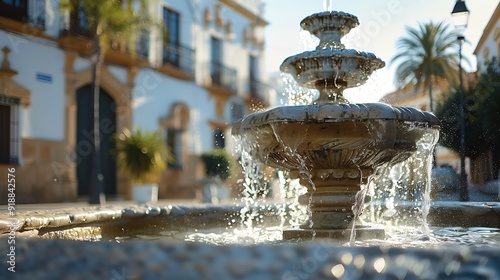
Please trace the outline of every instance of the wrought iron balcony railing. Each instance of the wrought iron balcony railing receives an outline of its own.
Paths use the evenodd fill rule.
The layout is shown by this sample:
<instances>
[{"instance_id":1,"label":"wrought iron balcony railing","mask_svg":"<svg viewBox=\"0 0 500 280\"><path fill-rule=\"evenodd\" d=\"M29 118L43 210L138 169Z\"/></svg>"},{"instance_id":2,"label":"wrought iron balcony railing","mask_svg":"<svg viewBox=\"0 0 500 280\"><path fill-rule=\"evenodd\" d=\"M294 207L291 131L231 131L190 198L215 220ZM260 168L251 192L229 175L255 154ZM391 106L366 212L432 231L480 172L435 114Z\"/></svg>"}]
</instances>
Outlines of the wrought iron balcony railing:
<instances>
[{"instance_id":1,"label":"wrought iron balcony railing","mask_svg":"<svg viewBox=\"0 0 500 280\"><path fill-rule=\"evenodd\" d=\"M180 45L169 44L165 44L163 50L163 64L170 65L180 69L189 74L194 76L194 50Z\"/></svg>"},{"instance_id":2,"label":"wrought iron balcony railing","mask_svg":"<svg viewBox=\"0 0 500 280\"><path fill-rule=\"evenodd\" d=\"M259 81L250 79L248 82L248 87L249 97L255 99L262 100L260 101L268 102L269 96L269 91L271 88L270 86Z\"/></svg>"},{"instance_id":3,"label":"wrought iron balcony railing","mask_svg":"<svg viewBox=\"0 0 500 280\"><path fill-rule=\"evenodd\" d=\"M210 74L212 85L216 85L236 92L237 86L237 72L235 69L225 66L221 63L212 61L207 66Z\"/></svg>"},{"instance_id":4,"label":"wrought iron balcony railing","mask_svg":"<svg viewBox=\"0 0 500 280\"><path fill-rule=\"evenodd\" d=\"M45 4L46 0L31 0L26 2L20 1L0 1L0 16L9 18L14 20L21 21L41 29L45 29L46 25L46 8Z\"/></svg>"},{"instance_id":5,"label":"wrought iron balcony railing","mask_svg":"<svg viewBox=\"0 0 500 280\"><path fill-rule=\"evenodd\" d=\"M68 20L70 21L61 21L60 35L61 37L66 36L72 35L73 36L80 36L85 37L89 39L93 37L91 31L88 27L73 19Z\"/></svg>"}]
</instances>

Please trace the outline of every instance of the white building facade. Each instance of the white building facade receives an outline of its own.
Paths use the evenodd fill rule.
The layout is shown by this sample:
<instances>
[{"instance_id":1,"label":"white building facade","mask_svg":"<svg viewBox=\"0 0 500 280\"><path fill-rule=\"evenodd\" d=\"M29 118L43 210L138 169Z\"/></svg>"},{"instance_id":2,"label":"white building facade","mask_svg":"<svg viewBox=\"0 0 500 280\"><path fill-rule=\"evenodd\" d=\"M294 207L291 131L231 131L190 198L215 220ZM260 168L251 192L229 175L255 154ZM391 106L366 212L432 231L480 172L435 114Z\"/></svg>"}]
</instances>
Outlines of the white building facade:
<instances>
[{"instance_id":1,"label":"white building facade","mask_svg":"<svg viewBox=\"0 0 500 280\"><path fill-rule=\"evenodd\" d=\"M111 153L114 147L112 136L124 128L140 127L145 130L161 130L176 159L164 173L160 182L160 198L193 198L198 179L204 176L199 157L201 153L217 148L231 149L234 145L230 132L232 123L253 110L270 105L264 66L264 30L268 23L262 18L264 1L208 0L158 0L149 2L149 11L168 31L146 30L138 36L135 56L121 49L110 48L106 55L102 75L100 101L101 158L107 197L129 197L130 182L128 176L118 169ZM91 162L90 155L93 148L91 73L89 57L91 41L85 29L85 20L81 12L60 13L58 0L21 0L17 1L0 1L0 125L0 169L15 168L18 202L72 201L85 198L88 194L88 172ZM1 172L1 186L7 182L7 172ZM6 199L6 187L2 187L0 193Z\"/></svg>"}]
</instances>

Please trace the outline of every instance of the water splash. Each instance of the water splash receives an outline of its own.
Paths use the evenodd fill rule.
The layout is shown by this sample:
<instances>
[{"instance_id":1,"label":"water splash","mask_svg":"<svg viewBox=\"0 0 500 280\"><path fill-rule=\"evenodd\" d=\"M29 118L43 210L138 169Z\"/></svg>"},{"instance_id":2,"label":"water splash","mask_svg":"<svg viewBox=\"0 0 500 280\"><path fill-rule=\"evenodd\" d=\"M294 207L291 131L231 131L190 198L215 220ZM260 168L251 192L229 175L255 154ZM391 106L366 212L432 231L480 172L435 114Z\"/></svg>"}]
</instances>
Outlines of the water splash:
<instances>
[{"instance_id":1,"label":"water splash","mask_svg":"<svg viewBox=\"0 0 500 280\"><path fill-rule=\"evenodd\" d=\"M253 159L247 150L243 149L241 153L240 165L242 166L244 177L242 184L243 188L242 193L242 201L245 206L241 209L240 214L242 225L248 229L252 229L254 227L254 223L258 223L261 215L256 206L259 200L265 197L268 191L268 182L262 171L262 164L258 161Z\"/></svg>"},{"instance_id":2,"label":"water splash","mask_svg":"<svg viewBox=\"0 0 500 280\"><path fill-rule=\"evenodd\" d=\"M369 192L372 197L372 201L369 208L370 215L369 220L374 223L385 224L386 228L401 226L420 226L420 230L424 238L428 238L431 232L428 225L427 217L429 213L432 195L431 180L432 158L432 152L436 144L439 137L439 132L435 130L427 132L416 144L417 151L405 161L391 165L386 169L379 170L374 177L373 184L370 184L370 188ZM420 216L414 216L408 213L398 213L397 208L399 204L412 205ZM423 129L421 128L415 127L415 129Z\"/></svg>"},{"instance_id":3,"label":"water splash","mask_svg":"<svg viewBox=\"0 0 500 280\"><path fill-rule=\"evenodd\" d=\"M316 186L312 180L312 176L310 171L306 164L304 159L297 151L299 145L303 142L306 135L308 131L308 126L305 126L306 130L289 131L286 133L291 133L290 135L284 134L280 129L279 124L270 123L274 136L287 155L292 158L295 158L299 164L298 169L299 177L306 180L309 187L316 191ZM313 227L312 215L312 211L310 210L310 206L312 202L312 192L308 199L308 205L307 209L309 220L309 228ZM313 231L313 240L316 233ZM286 141L285 143L284 137L286 137Z\"/></svg>"},{"instance_id":4,"label":"water splash","mask_svg":"<svg viewBox=\"0 0 500 280\"><path fill-rule=\"evenodd\" d=\"M282 102L283 105L291 105L289 106L300 105L311 104L314 97L318 94L316 90L307 89L300 86L298 84L291 75L282 73L281 74L285 86L284 91L282 94L283 97Z\"/></svg>"},{"instance_id":5,"label":"water splash","mask_svg":"<svg viewBox=\"0 0 500 280\"><path fill-rule=\"evenodd\" d=\"M306 207L298 203L297 197L305 194L307 189L301 186L298 179L291 179L288 171L279 171L278 175L280 179L280 190L281 200L284 202L282 211L279 212L281 221L280 228L283 230L287 224L293 228L297 228L304 223L307 219L309 214Z\"/></svg>"}]
</instances>

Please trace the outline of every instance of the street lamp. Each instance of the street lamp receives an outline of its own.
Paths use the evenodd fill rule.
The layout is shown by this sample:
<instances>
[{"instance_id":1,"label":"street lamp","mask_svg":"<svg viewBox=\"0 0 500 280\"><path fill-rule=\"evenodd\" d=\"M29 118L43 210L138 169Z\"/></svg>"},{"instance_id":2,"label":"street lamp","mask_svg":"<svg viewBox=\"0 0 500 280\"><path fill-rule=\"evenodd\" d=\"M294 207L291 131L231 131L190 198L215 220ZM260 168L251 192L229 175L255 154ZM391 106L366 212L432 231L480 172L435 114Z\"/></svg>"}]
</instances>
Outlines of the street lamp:
<instances>
[{"instance_id":1,"label":"street lamp","mask_svg":"<svg viewBox=\"0 0 500 280\"><path fill-rule=\"evenodd\" d=\"M465 168L465 101L463 88L462 65L461 67L462 57L462 46L465 40L463 33L467 26L469 17L469 12L463 0L457 0L451 14L453 19L453 23L457 30L458 34L457 39L459 46L459 82L460 106L459 110L460 114L460 162L461 166L460 173L460 187L459 189L461 201L469 201L468 185L467 180L467 176Z\"/></svg>"}]
</instances>

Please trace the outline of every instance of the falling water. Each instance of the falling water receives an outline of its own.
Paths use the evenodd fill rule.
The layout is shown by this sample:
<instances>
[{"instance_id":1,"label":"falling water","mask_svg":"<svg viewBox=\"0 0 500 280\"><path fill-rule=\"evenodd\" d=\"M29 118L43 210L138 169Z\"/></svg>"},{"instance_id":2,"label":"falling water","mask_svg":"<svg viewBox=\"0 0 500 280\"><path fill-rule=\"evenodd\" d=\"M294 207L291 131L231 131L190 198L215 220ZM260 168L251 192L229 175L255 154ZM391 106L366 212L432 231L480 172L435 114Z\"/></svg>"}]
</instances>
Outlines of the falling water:
<instances>
[{"instance_id":1,"label":"falling water","mask_svg":"<svg viewBox=\"0 0 500 280\"><path fill-rule=\"evenodd\" d=\"M431 194L432 184L431 179L431 175L433 155L434 148L436 144L439 137L439 132L435 131L434 133L427 133L418 143L417 141L418 150L421 154L415 156L421 161L421 170L424 171L423 175L426 176L425 180L423 196L422 205L422 227L423 232L427 237L431 234L428 226L427 217L429 213L430 208Z\"/></svg>"},{"instance_id":2,"label":"falling water","mask_svg":"<svg viewBox=\"0 0 500 280\"><path fill-rule=\"evenodd\" d=\"M292 134L286 138L288 142L283 141L283 133L278 133L279 129L278 124L270 124L274 134L274 136L284 150L286 154L296 159L299 164L298 169L300 178L306 179L310 187L314 190L316 190L316 186L312 180L312 176L304 160L301 155L297 151L299 145L303 142L304 138L307 134L307 125L305 131L303 130L288 132ZM310 206L312 202L312 193L311 193L308 200L308 205L307 209L309 218L309 227L313 228L312 213L310 210ZM313 232L313 239L315 235L315 232Z\"/></svg>"},{"instance_id":3,"label":"falling water","mask_svg":"<svg viewBox=\"0 0 500 280\"><path fill-rule=\"evenodd\" d=\"M302 186L300 184L298 179L291 179L288 171L279 171L278 175L280 179L280 185L279 183L281 199L284 203L283 207L279 212L281 220L280 229L283 230L287 224L293 228L297 228L305 222L309 214L307 208L301 205L296 198L306 193L306 189Z\"/></svg>"},{"instance_id":4,"label":"falling water","mask_svg":"<svg viewBox=\"0 0 500 280\"><path fill-rule=\"evenodd\" d=\"M371 221L377 223L382 223L389 227L403 223L407 223L417 219L421 224L421 231L425 238L429 238L430 232L427 220L430 208L431 196L431 184L432 152L439 137L439 132L436 130L430 130L416 143L417 151L405 161L391 165L386 169L381 169L374 177L373 184L370 184L370 188L369 192L372 197L372 202L370 206ZM400 204L407 204L412 202L420 213L420 217L408 217L404 220L401 219L396 207Z\"/></svg>"},{"instance_id":5,"label":"falling water","mask_svg":"<svg viewBox=\"0 0 500 280\"><path fill-rule=\"evenodd\" d=\"M358 217L363 213L364 207L365 198L368 188L371 183L373 179L373 175L368 176L368 183L363 185L363 178L364 178L362 170L357 164L362 157L363 159L366 150L362 152L356 157L352 159L352 163L358 167L360 174L360 183L361 189L356 193L355 197L355 201L352 207L353 214L353 218L350 237L349 246L354 246L356 237L356 228ZM378 131L374 123L368 122L362 122L361 124L365 126L372 139L380 139L381 135L378 135Z\"/></svg>"},{"instance_id":6,"label":"falling water","mask_svg":"<svg viewBox=\"0 0 500 280\"><path fill-rule=\"evenodd\" d=\"M333 11L333 0L324 0L323 3L323 10L326 11Z\"/></svg>"}]
</instances>

